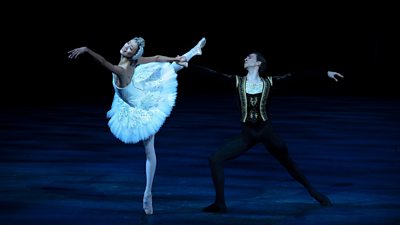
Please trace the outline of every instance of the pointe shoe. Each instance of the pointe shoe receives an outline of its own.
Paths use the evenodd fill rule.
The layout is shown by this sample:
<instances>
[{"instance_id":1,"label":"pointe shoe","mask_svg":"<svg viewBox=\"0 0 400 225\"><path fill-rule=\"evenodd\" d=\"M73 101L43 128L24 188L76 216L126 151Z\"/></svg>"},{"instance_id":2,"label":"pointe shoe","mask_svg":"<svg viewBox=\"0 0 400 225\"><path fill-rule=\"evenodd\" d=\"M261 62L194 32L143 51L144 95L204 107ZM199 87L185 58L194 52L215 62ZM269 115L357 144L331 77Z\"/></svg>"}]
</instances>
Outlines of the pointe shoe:
<instances>
[{"instance_id":1,"label":"pointe shoe","mask_svg":"<svg viewBox=\"0 0 400 225\"><path fill-rule=\"evenodd\" d=\"M194 48L195 54L198 55L202 55L202 49L205 45L206 43L206 39L203 37Z\"/></svg>"},{"instance_id":2,"label":"pointe shoe","mask_svg":"<svg viewBox=\"0 0 400 225\"><path fill-rule=\"evenodd\" d=\"M144 195L143 200L143 208L146 215L152 215L153 213L152 200L152 196L151 194L149 195Z\"/></svg>"}]
</instances>

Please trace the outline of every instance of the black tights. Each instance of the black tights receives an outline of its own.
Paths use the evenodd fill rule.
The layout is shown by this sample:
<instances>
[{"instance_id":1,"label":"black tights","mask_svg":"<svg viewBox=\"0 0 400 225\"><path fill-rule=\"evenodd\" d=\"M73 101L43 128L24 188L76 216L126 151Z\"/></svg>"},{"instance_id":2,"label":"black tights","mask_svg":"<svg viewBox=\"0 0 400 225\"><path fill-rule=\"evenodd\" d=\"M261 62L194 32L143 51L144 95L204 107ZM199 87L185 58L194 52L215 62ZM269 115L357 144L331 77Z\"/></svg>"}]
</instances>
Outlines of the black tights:
<instances>
[{"instance_id":1,"label":"black tights","mask_svg":"<svg viewBox=\"0 0 400 225\"><path fill-rule=\"evenodd\" d=\"M226 142L209 158L212 175L212 179L216 193L216 197L214 205L225 207L224 188L224 175L223 162L236 158L257 144L262 143L266 148L280 163L289 173L293 178L305 187L312 197L313 197L323 205L330 205L329 199L314 190L306 178L297 167L294 161L289 157L287 146L279 136L273 132L272 128L269 122L264 122L266 123L253 125L254 124L243 124L242 133L237 137L231 139Z\"/></svg>"}]
</instances>

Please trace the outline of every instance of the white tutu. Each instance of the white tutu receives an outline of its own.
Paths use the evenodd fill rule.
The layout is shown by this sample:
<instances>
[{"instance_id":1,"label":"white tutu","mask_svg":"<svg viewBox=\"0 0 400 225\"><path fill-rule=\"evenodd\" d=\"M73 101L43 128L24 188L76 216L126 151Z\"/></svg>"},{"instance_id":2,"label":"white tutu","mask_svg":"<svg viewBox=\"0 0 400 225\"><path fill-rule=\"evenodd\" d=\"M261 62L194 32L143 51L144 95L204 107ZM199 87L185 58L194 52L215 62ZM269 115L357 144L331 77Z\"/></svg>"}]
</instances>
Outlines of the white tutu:
<instances>
[{"instance_id":1,"label":"white tutu","mask_svg":"<svg viewBox=\"0 0 400 225\"><path fill-rule=\"evenodd\" d=\"M159 130L171 112L176 100L177 92L177 75L171 64L166 62L160 63L156 61L151 63L143 64L136 67L131 83L127 86L123 88L117 87L115 83L115 75L113 75L113 84L115 93L111 108L107 113L109 120L108 124L111 131L118 139L125 143L135 143L148 138Z\"/></svg>"}]
</instances>

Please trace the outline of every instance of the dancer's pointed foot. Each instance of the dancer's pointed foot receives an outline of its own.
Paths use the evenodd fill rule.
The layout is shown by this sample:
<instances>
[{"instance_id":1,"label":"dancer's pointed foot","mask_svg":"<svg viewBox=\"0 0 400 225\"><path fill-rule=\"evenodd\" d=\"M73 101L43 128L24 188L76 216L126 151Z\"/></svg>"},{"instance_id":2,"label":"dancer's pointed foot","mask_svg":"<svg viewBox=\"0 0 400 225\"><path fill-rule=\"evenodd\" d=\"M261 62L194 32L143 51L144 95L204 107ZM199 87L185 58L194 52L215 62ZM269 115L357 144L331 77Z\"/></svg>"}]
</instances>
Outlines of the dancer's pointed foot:
<instances>
[{"instance_id":1,"label":"dancer's pointed foot","mask_svg":"<svg viewBox=\"0 0 400 225\"><path fill-rule=\"evenodd\" d=\"M143 197L143 207L145 214L150 215L154 214L153 213L152 198L151 192L150 194L146 194L146 192Z\"/></svg>"},{"instance_id":2,"label":"dancer's pointed foot","mask_svg":"<svg viewBox=\"0 0 400 225\"><path fill-rule=\"evenodd\" d=\"M332 206L332 204L329 198L323 194L318 192L314 192L316 193L311 193L311 196L320 203L321 206Z\"/></svg>"},{"instance_id":3,"label":"dancer's pointed foot","mask_svg":"<svg viewBox=\"0 0 400 225\"><path fill-rule=\"evenodd\" d=\"M203 37L194 48L195 54L196 55L202 55L202 49L205 45L206 43L206 39Z\"/></svg>"},{"instance_id":4,"label":"dancer's pointed foot","mask_svg":"<svg viewBox=\"0 0 400 225\"><path fill-rule=\"evenodd\" d=\"M203 209L204 212L217 213L225 213L227 212L227 208L225 204L220 204L214 203L204 208Z\"/></svg>"}]
</instances>

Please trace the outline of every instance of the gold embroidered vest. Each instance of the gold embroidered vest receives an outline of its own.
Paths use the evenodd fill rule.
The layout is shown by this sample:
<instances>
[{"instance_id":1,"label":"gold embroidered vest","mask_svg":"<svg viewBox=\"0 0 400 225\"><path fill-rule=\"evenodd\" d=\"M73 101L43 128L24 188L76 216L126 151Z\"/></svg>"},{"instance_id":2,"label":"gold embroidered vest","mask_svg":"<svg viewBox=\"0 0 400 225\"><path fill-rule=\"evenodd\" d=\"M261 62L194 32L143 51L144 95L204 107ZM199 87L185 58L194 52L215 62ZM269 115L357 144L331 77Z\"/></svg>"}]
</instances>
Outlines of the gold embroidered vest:
<instances>
[{"instance_id":1,"label":"gold embroidered vest","mask_svg":"<svg viewBox=\"0 0 400 225\"><path fill-rule=\"evenodd\" d=\"M247 99L246 88L246 83L247 77L236 76L236 87L238 91L240 101L241 113L241 122L245 123L248 118L248 108L249 100ZM272 77L270 77L264 78L260 77L263 83L263 87L262 91L258 111L259 109L258 113L261 117L262 121L267 121L268 119L266 108L267 101L270 89L272 86Z\"/></svg>"}]
</instances>

